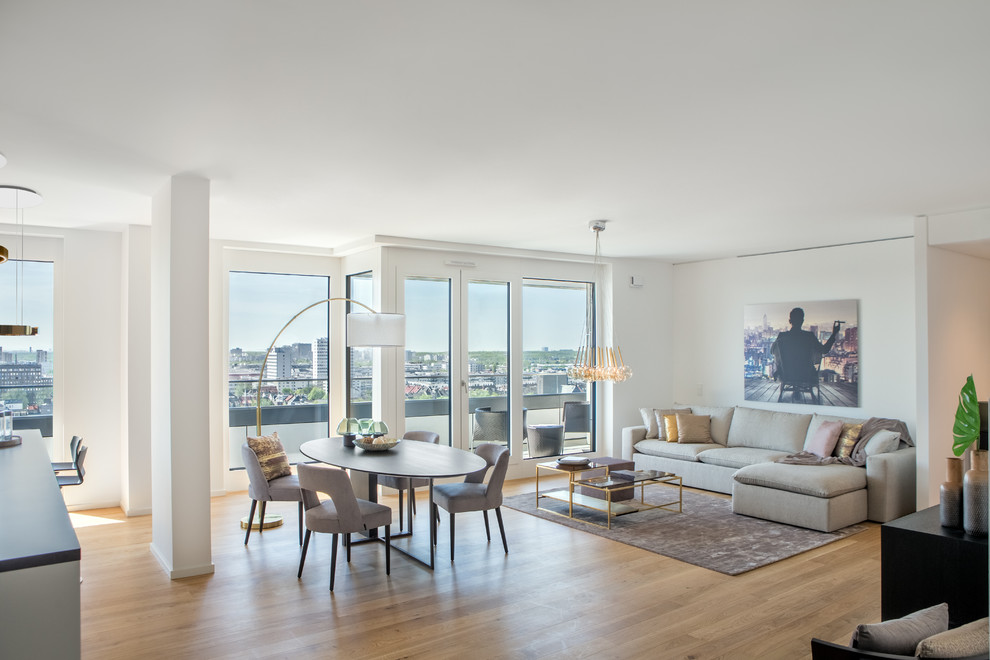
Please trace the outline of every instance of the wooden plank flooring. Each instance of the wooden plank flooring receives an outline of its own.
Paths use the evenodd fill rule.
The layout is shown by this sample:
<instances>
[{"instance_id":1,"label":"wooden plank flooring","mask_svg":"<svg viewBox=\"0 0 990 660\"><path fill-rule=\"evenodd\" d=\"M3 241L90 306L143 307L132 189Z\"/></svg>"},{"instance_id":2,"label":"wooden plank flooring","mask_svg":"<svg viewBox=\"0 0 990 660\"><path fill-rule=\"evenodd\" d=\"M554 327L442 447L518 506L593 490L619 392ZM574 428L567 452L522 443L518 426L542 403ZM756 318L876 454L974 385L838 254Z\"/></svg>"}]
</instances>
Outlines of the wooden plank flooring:
<instances>
[{"instance_id":1,"label":"wooden plank flooring","mask_svg":"<svg viewBox=\"0 0 990 660\"><path fill-rule=\"evenodd\" d=\"M856 390L854 385L821 383L821 405L845 407L858 407ZM747 379L745 386L745 401L777 402L780 392L780 382L762 379ZM782 403L793 403L814 404L814 397L807 392L795 393L789 390L783 396Z\"/></svg>"},{"instance_id":2,"label":"wooden plank flooring","mask_svg":"<svg viewBox=\"0 0 990 660\"><path fill-rule=\"evenodd\" d=\"M249 510L246 492L212 499L214 575L170 581L150 554L151 516L127 519L118 508L82 512L113 523L77 528L82 548L82 657L102 660L116 658L570 658L810 658L810 637L846 642L857 622L880 620L880 545L878 524L852 537L739 576L727 576L503 508L510 554L504 555L492 515L493 542L486 542L481 514L458 515L456 563L450 564L447 518L443 513L435 573L393 552L391 577L384 574L384 548L378 544L355 545L350 566L339 560L335 592L328 592L330 536L313 534L303 578L297 581L298 552L295 504L271 502L268 512L284 514L286 525L260 535L254 532L246 549L238 522ZM418 522L424 533L415 537L418 550L428 552L425 493L420 494ZM533 491L533 479L506 482L505 494ZM395 509L395 497L383 499Z\"/></svg>"}]
</instances>

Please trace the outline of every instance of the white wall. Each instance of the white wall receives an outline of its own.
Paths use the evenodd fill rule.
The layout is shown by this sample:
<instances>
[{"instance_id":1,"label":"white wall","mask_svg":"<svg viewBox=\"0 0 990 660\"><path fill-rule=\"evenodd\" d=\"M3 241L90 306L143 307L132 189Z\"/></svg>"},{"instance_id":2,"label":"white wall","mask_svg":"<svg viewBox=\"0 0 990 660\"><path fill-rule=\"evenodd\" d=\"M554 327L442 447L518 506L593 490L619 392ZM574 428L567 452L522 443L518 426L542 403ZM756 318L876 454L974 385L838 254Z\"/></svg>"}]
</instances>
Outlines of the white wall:
<instances>
[{"instance_id":1,"label":"white wall","mask_svg":"<svg viewBox=\"0 0 990 660\"><path fill-rule=\"evenodd\" d=\"M56 324L61 323L64 339L62 355L56 355L57 367L62 375L61 399L55 404L62 409L62 429L56 427L55 434L63 433L66 438L81 435L89 449L86 459L86 477L84 485L63 489L63 496L69 509L114 506L120 503L121 421L121 305L121 236L118 232L65 231L59 280L62 290L62 311L56 311Z\"/></svg>"},{"instance_id":2,"label":"white wall","mask_svg":"<svg viewBox=\"0 0 990 660\"><path fill-rule=\"evenodd\" d=\"M613 309L614 316L613 327L614 341L621 349L625 363L632 368L633 375L629 380L611 386L612 397L611 418L603 421L611 428L612 447L602 447L602 453L612 456L621 456L621 428L641 424L640 408L656 406L658 402L672 401L673 396L674 328L679 315L672 314L674 291L674 265L654 260L624 259L612 261ZM643 284L639 287L632 287L629 280L633 275Z\"/></svg>"},{"instance_id":3,"label":"white wall","mask_svg":"<svg viewBox=\"0 0 990 660\"><path fill-rule=\"evenodd\" d=\"M668 349L673 355L674 401L712 405L747 405L798 412L837 412L859 417L879 416L903 419L914 434L915 418L915 320L913 240L905 239L678 265L673 268L673 303L668 312L674 322L673 339ZM860 352L860 407L837 409L818 406L745 402L743 371L743 307L747 304L856 298L859 302ZM657 398L654 405L669 405L673 400Z\"/></svg>"},{"instance_id":4,"label":"white wall","mask_svg":"<svg viewBox=\"0 0 990 660\"><path fill-rule=\"evenodd\" d=\"M990 260L933 247L927 247L927 315L920 321L928 327L928 383L922 383L921 396L928 395L928 427L921 429L930 469L924 473L919 469L919 505L938 503L939 484L945 480L945 458L952 456L952 429L960 390L969 375L973 375L979 399L985 401L990 393Z\"/></svg>"}]
</instances>

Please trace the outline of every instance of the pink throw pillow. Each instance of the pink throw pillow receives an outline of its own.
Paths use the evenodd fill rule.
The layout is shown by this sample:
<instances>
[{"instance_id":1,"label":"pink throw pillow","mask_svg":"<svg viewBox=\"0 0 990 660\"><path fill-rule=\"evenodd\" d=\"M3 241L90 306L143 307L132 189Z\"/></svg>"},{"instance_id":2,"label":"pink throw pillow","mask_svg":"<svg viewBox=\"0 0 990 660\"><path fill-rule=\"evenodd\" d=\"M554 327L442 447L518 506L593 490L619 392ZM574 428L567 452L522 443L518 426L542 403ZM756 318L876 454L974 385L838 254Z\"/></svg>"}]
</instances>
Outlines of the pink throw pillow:
<instances>
[{"instance_id":1,"label":"pink throw pillow","mask_svg":"<svg viewBox=\"0 0 990 660\"><path fill-rule=\"evenodd\" d=\"M820 457L826 457L831 455L834 449L842 430L843 424L841 421L826 421L819 426L811 440L806 443L804 450L812 453Z\"/></svg>"}]
</instances>

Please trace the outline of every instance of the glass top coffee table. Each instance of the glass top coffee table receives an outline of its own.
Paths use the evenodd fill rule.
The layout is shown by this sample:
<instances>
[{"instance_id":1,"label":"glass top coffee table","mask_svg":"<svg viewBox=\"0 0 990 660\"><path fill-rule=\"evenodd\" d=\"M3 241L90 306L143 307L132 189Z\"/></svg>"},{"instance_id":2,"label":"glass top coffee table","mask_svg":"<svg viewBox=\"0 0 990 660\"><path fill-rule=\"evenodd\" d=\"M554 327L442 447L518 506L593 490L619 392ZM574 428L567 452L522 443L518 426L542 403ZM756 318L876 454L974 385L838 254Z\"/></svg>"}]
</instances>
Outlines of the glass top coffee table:
<instances>
[{"instance_id":1,"label":"glass top coffee table","mask_svg":"<svg viewBox=\"0 0 990 660\"><path fill-rule=\"evenodd\" d=\"M610 529L613 518L620 515L654 509L665 509L673 511L675 504L679 513L683 511L683 490L682 477L672 473L653 470L613 470L605 475L571 481L568 486L571 493L568 517ZM662 484L677 487L677 499L657 504L646 504L645 499L645 485ZM574 505L605 512L607 523L603 524L574 515ZM572 493L576 484L602 492L604 499L588 498ZM640 498L621 502L613 502L613 496L617 493L640 487Z\"/></svg>"}]
</instances>

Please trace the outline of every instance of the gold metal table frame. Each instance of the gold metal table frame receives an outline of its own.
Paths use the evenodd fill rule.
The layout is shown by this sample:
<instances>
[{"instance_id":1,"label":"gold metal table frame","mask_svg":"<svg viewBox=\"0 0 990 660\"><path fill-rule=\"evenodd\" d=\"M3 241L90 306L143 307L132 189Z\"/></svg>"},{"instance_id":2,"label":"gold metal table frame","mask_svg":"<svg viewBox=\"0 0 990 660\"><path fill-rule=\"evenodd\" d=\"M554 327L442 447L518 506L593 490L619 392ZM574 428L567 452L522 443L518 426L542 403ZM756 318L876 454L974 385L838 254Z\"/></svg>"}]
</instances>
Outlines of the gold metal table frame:
<instances>
[{"instance_id":1,"label":"gold metal table frame","mask_svg":"<svg viewBox=\"0 0 990 660\"><path fill-rule=\"evenodd\" d=\"M571 481L568 486L572 494L568 517L581 522L611 529L612 518L634 512L656 509L674 510L670 507L676 505L678 514L683 512L683 488L682 477L669 473L659 473L664 476L647 477L629 481L614 479L610 476ZM659 504L646 504L645 499L645 487L649 484L657 484L676 485L678 490L677 499ZM574 504L606 513L607 524L603 524L572 515ZM640 489L639 503L629 505L626 501L613 503L612 497L613 493L635 489L638 485ZM574 484L602 491L605 495L605 500L586 497L575 500L573 494Z\"/></svg>"}]
</instances>

